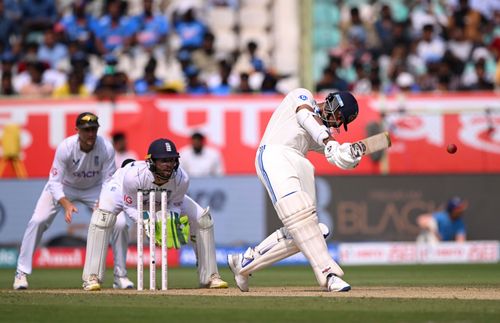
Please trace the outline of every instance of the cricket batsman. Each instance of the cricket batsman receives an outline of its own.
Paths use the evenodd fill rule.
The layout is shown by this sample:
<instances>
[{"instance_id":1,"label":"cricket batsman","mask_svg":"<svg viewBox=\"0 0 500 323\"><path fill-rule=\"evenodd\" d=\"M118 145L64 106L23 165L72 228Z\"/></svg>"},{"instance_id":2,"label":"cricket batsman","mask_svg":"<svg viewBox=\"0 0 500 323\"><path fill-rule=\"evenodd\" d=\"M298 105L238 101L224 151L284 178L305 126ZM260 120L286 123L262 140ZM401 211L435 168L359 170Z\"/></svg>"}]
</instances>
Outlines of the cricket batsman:
<instances>
[{"instance_id":1,"label":"cricket batsman","mask_svg":"<svg viewBox=\"0 0 500 323\"><path fill-rule=\"evenodd\" d=\"M358 112L358 103L350 92L340 92L330 93L323 102L317 103L308 89L298 88L289 93L274 112L267 126L256 155L255 163L257 174L267 191L277 213L284 226L272 234L254 248L249 248L244 254L229 254L227 260L229 266L233 273L237 285L241 291L248 291L248 278L251 273L268 266L300 250L307 258L312 268L319 286L328 291L346 292L352 287L341 278L345 273L330 255L324 237L325 233L319 224L316 212L316 199L314 173L314 167L305 155L310 151L323 153L329 163L346 170L356 167L360 161L361 156L356 157L351 154L350 143L339 144L332 135L342 126L347 132L347 125L356 119Z\"/></svg>"}]
</instances>

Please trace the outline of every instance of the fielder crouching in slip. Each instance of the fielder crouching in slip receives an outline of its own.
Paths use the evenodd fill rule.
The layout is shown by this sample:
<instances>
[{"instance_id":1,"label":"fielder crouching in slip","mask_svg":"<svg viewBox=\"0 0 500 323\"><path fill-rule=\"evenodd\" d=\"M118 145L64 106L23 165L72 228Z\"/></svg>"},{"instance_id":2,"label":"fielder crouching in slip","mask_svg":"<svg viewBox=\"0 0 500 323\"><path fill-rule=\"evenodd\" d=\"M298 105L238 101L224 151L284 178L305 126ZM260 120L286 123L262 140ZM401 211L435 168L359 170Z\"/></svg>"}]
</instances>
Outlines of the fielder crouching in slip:
<instances>
[{"instance_id":1,"label":"fielder crouching in slip","mask_svg":"<svg viewBox=\"0 0 500 323\"><path fill-rule=\"evenodd\" d=\"M230 254L227 258L228 264L233 273L237 285L241 291L247 292L249 275L254 272L300 251L305 255L311 265L319 285L327 291L349 291L352 287L340 278L345 273L330 255L324 238L325 234L316 214L316 197L313 165L305 156L310 151L316 151L324 154L328 162L342 169L351 169L357 166L361 158L351 155L350 143L339 144L332 135L332 130L337 130L342 125L347 132L347 125L358 116L358 103L350 92L337 92L328 94L324 102L316 103L310 91L300 88L290 92L274 112L267 126L256 156L255 164L258 176L266 188L278 215L284 226L273 233L257 246L249 249L242 254Z\"/></svg>"},{"instance_id":2,"label":"fielder crouching in slip","mask_svg":"<svg viewBox=\"0 0 500 323\"><path fill-rule=\"evenodd\" d=\"M104 275L107 246L106 241L118 213L123 210L132 220L137 221L139 215L137 211L137 190L155 190L157 203L161 201L161 190L166 190L168 198L167 204L167 214L175 214L177 219L182 215L187 215L189 220L191 240L193 242L197 260L200 288L227 288L228 284L220 278L217 267L216 258L213 221L208 208L204 209L200 206L186 194L189 184L189 178L184 170L180 167L179 155L174 143L167 139L157 139L150 144L146 161L135 161L125 166L123 171L115 173L112 180L117 184L114 189L104 190L99 203L99 207L95 212L102 223L90 228L87 243L87 251L85 265L82 277L84 281L83 289L89 291L100 290ZM149 194L144 195L144 205L148 204ZM155 209L159 210L158 204Z\"/></svg>"}]
</instances>

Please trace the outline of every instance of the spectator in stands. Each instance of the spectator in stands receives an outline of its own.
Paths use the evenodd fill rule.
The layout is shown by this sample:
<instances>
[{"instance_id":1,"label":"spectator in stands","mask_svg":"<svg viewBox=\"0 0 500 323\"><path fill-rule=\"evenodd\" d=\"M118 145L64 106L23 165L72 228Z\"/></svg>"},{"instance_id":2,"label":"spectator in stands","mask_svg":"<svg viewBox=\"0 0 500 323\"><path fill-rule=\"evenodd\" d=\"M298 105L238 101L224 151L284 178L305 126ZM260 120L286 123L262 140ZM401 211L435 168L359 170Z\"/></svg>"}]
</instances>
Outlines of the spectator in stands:
<instances>
[{"instance_id":1,"label":"spectator in stands","mask_svg":"<svg viewBox=\"0 0 500 323\"><path fill-rule=\"evenodd\" d=\"M71 6L72 9L70 13L62 17L58 24L62 30L68 42L77 42L79 49L88 53L94 53L95 49L94 45L95 41L93 29L94 31L96 29L97 19L86 11L88 0L76 0Z\"/></svg>"},{"instance_id":2,"label":"spectator in stands","mask_svg":"<svg viewBox=\"0 0 500 323\"><path fill-rule=\"evenodd\" d=\"M421 39L418 41L417 50L418 55L426 64L430 64L438 62L443 58L445 51L445 44L442 38L434 34L434 26L431 24L426 24L423 28L422 35Z\"/></svg>"},{"instance_id":3,"label":"spectator in stands","mask_svg":"<svg viewBox=\"0 0 500 323\"><path fill-rule=\"evenodd\" d=\"M85 97L89 96L90 92L86 87L84 83L84 76L81 71L74 70L69 73L67 78L67 82L63 85L54 89L52 96L55 98L65 98L73 96L74 97Z\"/></svg>"},{"instance_id":4,"label":"spectator in stands","mask_svg":"<svg viewBox=\"0 0 500 323\"><path fill-rule=\"evenodd\" d=\"M264 79L263 80L260 88L260 92L263 94L275 94L279 93L278 89L277 88L277 84L279 79L277 74L275 72L271 71L267 71L264 75Z\"/></svg>"},{"instance_id":5,"label":"spectator in stands","mask_svg":"<svg viewBox=\"0 0 500 323\"><path fill-rule=\"evenodd\" d=\"M356 73L356 80L353 85L353 93L358 94L367 94L371 93L372 90L371 83L368 71L369 67L364 65L358 60L354 61L354 65Z\"/></svg>"},{"instance_id":6,"label":"spectator in stands","mask_svg":"<svg viewBox=\"0 0 500 323\"><path fill-rule=\"evenodd\" d=\"M11 45L11 37L17 35L19 32L17 21L14 17L10 16L6 9L5 10L4 0L0 1L0 43L2 51L10 51L12 46Z\"/></svg>"},{"instance_id":7,"label":"spectator in stands","mask_svg":"<svg viewBox=\"0 0 500 323\"><path fill-rule=\"evenodd\" d=\"M124 15L125 10L124 5L125 3L118 0L110 0L107 5L107 9L106 14L99 19L94 31L96 38L95 45L98 53L104 55L109 53L128 52L132 44L133 37L137 31L137 24L136 20Z\"/></svg>"},{"instance_id":8,"label":"spectator in stands","mask_svg":"<svg viewBox=\"0 0 500 323\"><path fill-rule=\"evenodd\" d=\"M230 63L225 60L221 60L218 64L219 74L212 79L212 83L210 87L210 93L217 95L227 95L231 93L232 89L229 79L231 75L231 71L232 67Z\"/></svg>"},{"instance_id":9,"label":"spectator in stands","mask_svg":"<svg viewBox=\"0 0 500 323\"><path fill-rule=\"evenodd\" d=\"M40 38L40 32L52 28L56 22L57 16L56 0L31 0L31 1L22 1L22 25L23 39L26 41L35 41Z\"/></svg>"},{"instance_id":10,"label":"spectator in stands","mask_svg":"<svg viewBox=\"0 0 500 323\"><path fill-rule=\"evenodd\" d=\"M155 48L160 48L160 51L164 53L163 44L166 42L169 30L169 25L168 18L160 13L153 11L153 0L143 0L143 13L135 17L138 28L136 39L137 43L142 50L146 50L147 52L151 52L155 50Z\"/></svg>"},{"instance_id":11,"label":"spectator in stands","mask_svg":"<svg viewBox=\"0 0 500 323\"><path fill-rule=\"evenodd\" d=\"M395 44L395 38L393 34L393 30L395 29L395 23L392 17L391 7L387 3L381 6L380 17L375 21L374 27L378 37L378 41L380 45L380 50L381 54L389 55L392 51Z\"/></svg>"},{"instance_id":12,"label":"spectator in stands","mask_svg":"<svg viewBox=\"0 0 500 323\"><path fill-rule=\"evenodd\" d=\"M10 71L6 71L2 73L0 77L1 79L0 95L5 96L15 95L16 93L13 86L12 79L12 72Z\"/></svg>"},{"instance_id":13,"label":"spectator in stands","mask_svg":"<svg viewBox=\"0 0 500 323\"><path fill-rule=\"evenodd\" d=\"M200 72L200 77L203 79L208 81L210 78L218 74L219 68L219 64L217 59L215 50L214 46L215 36L211 32L207 32L203 37L203 41L201 47L194 50L191 54L191 60L193 64L197 67Z\"/></svg>"},{"instance_id":14,"label":"spectator in stands","mask_svg":"<svg viewBox=\"0 0 500 323\"><path fill-rule=\"evenodd\" d=\"M116 71L116 66L117 62L115 56L106 56L107 64L105 68L104 74L99 80L96 86L94 93L99 100L107 100L114 101L118 95L126 93L128 89L128 79L126 75L122 72Z\"/></svg>"},{"instance_id":15,"label":"spectator in stands","mask_svg":"<svg viewBox=\"0 0 500 323\"><path fill-rule=\"evenodd\" d=\"M469 88L471 90L476 90L483 91L492 90L494 89L494 85L488 78L485 72L485 59L480 59L475 63L474 67L476 76L476 82L472 84Z\"/></svg>"},{"instance_id":16,"label":"spectator in stands","mask_svg":"<svg viewBox=\"0 0 500 323\"><path fill-rule=\"evenodd\" d=\"M463 215L468 206L468 202L459 197L454 197L449 199L445 209L431 213L423 214L417 217L417 224L422 231L416 241L425 242L453 241L462 242L466 240L466 231L465 224L463 220Z\"/></svg>"},{"instance_id":17,"label":"spectator in stands","mask_svg":"<svg viewBox=\"0 0 500 323\"><path fill-rule=\"evenodd\" d=\"M184 72L185 72L187 79L187 84L185 89L186 93L193 94L209 94L209 90L208 87L204 81L199 78L199 70L193 65L189 65Z\"/></svg>"},{"instance_id":18,"label":"spectator in stands","mask_svg":"<svg viewBox=\"0 0 500 323\"><path fill-rule=\"evenodd\" d=\"M472 8L469 4L469 0L458 0L458 6L455 7L452 14L449 18L448 25L448 29L452 30L457 27L464 29L465 38L473 42L480 42L481 35L480 32L480 27L482 18L480 13Z\"/></svg>"},{"instance_id":19,"label":"spectator in stands","mask_svg":"<svg viewBox=\"0 0 500 323\"><path fill-rule=\"evenodd\" d=\"M66 77L61 73L55 70L49 69L40 61L29 61L26 65L26 70L20 73L14 77L13 82L15 91L21 95L38 96L50 96L55 88L61 85L66 81Z\"/></svg>"},{"instance_id":20,"label":"spectator in stands","mask_svg":"<svg viewBox=\"0 0 500 323\"><path fill-rule=\"evenodd\" d=\"M329 91L333 90L338 91L344 91L348 90L348 83L343 79L337 76L336 71L328 67L323 70L323 74L316 86L316 90L317 92L330 90Z\"/></svg>"},{"instance_id":21,"label":"spectator in stands","mask_svg":"<svg viewBox=\"0 0 500 323\"><path fill-rule=\"evenodd\" d=\"M200 132L194 132L191 137L191 144L182 148L179 150L181 166L188 174L191 178L192 177L220 176L224 174L224 166L222 157L220 153L217 149L207 146L205 136Z\"/></svg>"},{"instance_id":22,"label":"spectator in stands","mask_svg":"<svg viewBox=\"0 0 500 323\"><path fill-rule=\"evenodd\" d=\"M38 59L41 61L47 62L51 68L56 69L58 64L68 55L68 50L66 46L62 43L58 42L56 38L56 34L53 29L48 29L44 32L44 36L42 44L38 47Z\"/></svg>"},{"instance_id":23,"label":"spectator in stands","mask_svg":"<svg viewBox=\"0 0 500 323\"><path fill-rule=\"evenodd\" d=\"M135 152L128 149L127 137L124 132L117 132L113 134L112 139L113 146L115 150L115 163L117 167L121 167L123 162L128 159L132 159L136 160L139 158Z\"/></svg>"},{"instance_id":24,"label":"spectator in stands","mask_svg":"<svg viewBox=\"0 0 500 323\"><path fill-rule=\"evenodd\" d=\"M373 24L371 24L362 20L359 9L358 7L352 7L350 10L350 17L349 21L343 22L340 27L342 31L344 43L348 42L352 39L354 39L370 48L378 48L378 40L374 28Z\"/></svg>"},{"instance_id":25,"label":"spectator in stands","mask_svg":"<svg viewBox=\"0 0 500 323\"><path fill-rule=\"evenodd\" d=\"M194 7L190 7L183 13L174 13L174 24L176 33L179 35L181 43L181 49L192 50L196 49L201 47L203 42L203 38L205 34L208 30L204 23L201 20L197 19L195 9Z\"/></svg>"},{"instance_id":26,"label":"spectator in stands","mask_svg":"<svg viewBox=\"0 0 500 323\"><path fill-rule=\"evenodd\" d=\"M0 57L1 66L0 71L0 76L4 73L9 72L7 73L14 73L18 71L15 68L16 62L15 58L13 54L9 52L4 52Z\"/></svg>"},{"instance_id":27,"label":"spectator in stands","mask_svg":"<svg viewBox=\"0 0 500 323\"><path fill-rule=\"evenodd\" d=\"M235 64L235 70L239 72L251 73L260 72L265 72L268 59L261 53L259 51L258 43L252 40L248 42L246 47L246 51L240 54Z\"/></svg>"},{"instance_id":28,"label":"spectator in stands","mask_svg":"<svg viewBox=\"0 0 500 323\"><path fill-rule=\"evenodd\" d=\"M83 77L83 82L86 89L91 93L94 93L98 80L95 75L90 72L89 67L89 63L87 55L83 52L77 51L69 57L70 61L70 65L73 72L80 73Z\"/></svg>"},{"instance_id":29,"label":"spectator in stands","mask_svg":"<svg viewBox=\"0 0 500 323\"><path fill-rule=\"evenodd\" d=\"M235 90L236 93L253 93L254 91L250 85L249 81L250 77L248 73L242 72L241 74L240 72L239 84L237 88Z\"/></svg>"},{"instance_id":30,"label":"spectator in stands","mask_svg":"<svg viewBox=\"0 0 500 323\"><path fill-rule=\"evenodd\" d=\"M156 76L155 71L156 73L157 61L153 58L151 58L145 67L143 77L139 79L134 82L134 92L139 95L149 94L156 93L158 89L162 88L164 85L164 81Z\"/></svg>"}]
</instances>

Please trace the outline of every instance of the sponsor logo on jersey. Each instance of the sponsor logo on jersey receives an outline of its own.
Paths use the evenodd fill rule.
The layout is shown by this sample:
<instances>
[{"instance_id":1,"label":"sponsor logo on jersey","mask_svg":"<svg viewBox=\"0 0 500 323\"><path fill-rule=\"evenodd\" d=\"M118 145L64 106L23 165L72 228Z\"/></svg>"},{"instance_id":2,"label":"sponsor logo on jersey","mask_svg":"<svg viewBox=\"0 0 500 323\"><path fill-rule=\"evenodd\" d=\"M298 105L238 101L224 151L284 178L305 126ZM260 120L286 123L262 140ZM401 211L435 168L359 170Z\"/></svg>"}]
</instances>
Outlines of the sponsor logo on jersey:
<instances>
[{"instance_id":1,"label":"sponsor logo on jersey","mask_svg":"<svg viewBox=\"0 0 500 323\"><path fill-rule=\"evenodd\" d=\"M73 172L73 176L81 178L92 178L100 175L100 171L81 171L79 172Z\"/></svg>"},{"instance_id":2,"label":"sponsor logo on jersey","mask_svg":"<svg viewBox=\"0 0 500 323\"><path fill-rule=\"evenodd\" d=\"M299 98L300 99L303 101L305 101L309 98L305 95L300 95Z\"/></svg>"},{"instance_id":3,"label":"sponsor logo on jersey","mask_svg":"<svg viewBox=\"0 0 500 323\"><path fill-rule=\"evenodd\" d=\"M55 176L59 173L58 172L57 168L52 168L51 170L51 174L54 176Z\"/></svg>"},{"instance_id":4,"label":"sponsor logo on jersey","mask_svg":"<svg viewBox=\"0 0 500 323\"><path fill-rule=\"evenodd\" d=\"M80 160L81 159L74 160L76 159L72 159L73 165L78 165Z\"/></svg>"},{"instance_id":5,"label":"sponsor logo on jersey","mask_svg":"<svg viewBox=\"0 0 500 323\"><path fill-rule=\"evenodd\" d=\"M133 204L132 203L132 197L127 195L125 195L124 198L124 202L129 205Z\"/></svg>"}]
</instances>

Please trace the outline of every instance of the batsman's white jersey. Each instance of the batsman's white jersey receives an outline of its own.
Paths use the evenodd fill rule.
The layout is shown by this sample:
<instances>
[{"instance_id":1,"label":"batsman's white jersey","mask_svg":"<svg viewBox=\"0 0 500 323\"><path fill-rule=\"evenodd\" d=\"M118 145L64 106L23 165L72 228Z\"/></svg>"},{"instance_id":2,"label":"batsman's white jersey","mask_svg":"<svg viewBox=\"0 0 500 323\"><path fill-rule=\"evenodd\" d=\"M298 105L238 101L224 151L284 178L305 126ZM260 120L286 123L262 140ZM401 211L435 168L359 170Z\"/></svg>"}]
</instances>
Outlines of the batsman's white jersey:
<instances>
[{"instance_id":1,"label":"batsman's white jersey","mask_svg":"<svg viewBox=\"0 0 500 323\"><path fill-rule=\"evenodd\" d=\"M318 108L311 92L306 89L299 88L290 92L283 100L273 114L267 126L256 156L255 164L258 176L266 188L274 204L281 198L291 193L303 190L307 192L313 200L315 200L314 167L305 157L308 151L315 151L323 153L323 149L303 127L297 121L296 109L302 105L307 105L314 109Z\"/></svg>"},{"instance_id":2,"label":"batsman's white jersey","mask_svg":"<svg viewBox=\"0 0 500 323\"><path fill-rule=\"evenodd\" d=\"M57 201L64 197L73 202L80 201L90 208L94 208L99 196L103 182L108 180L115 171L114 152L113 145L98 135L94 148L88 153L81 151L77 134L67 138L57 147L48 182L37 202L34 212L23 237L19 256L17 270L28 274L32 273L32 259L36 247L40 242L43 234L53 221L55 216L62 207Z\"/></svg>"}]
</instances>

